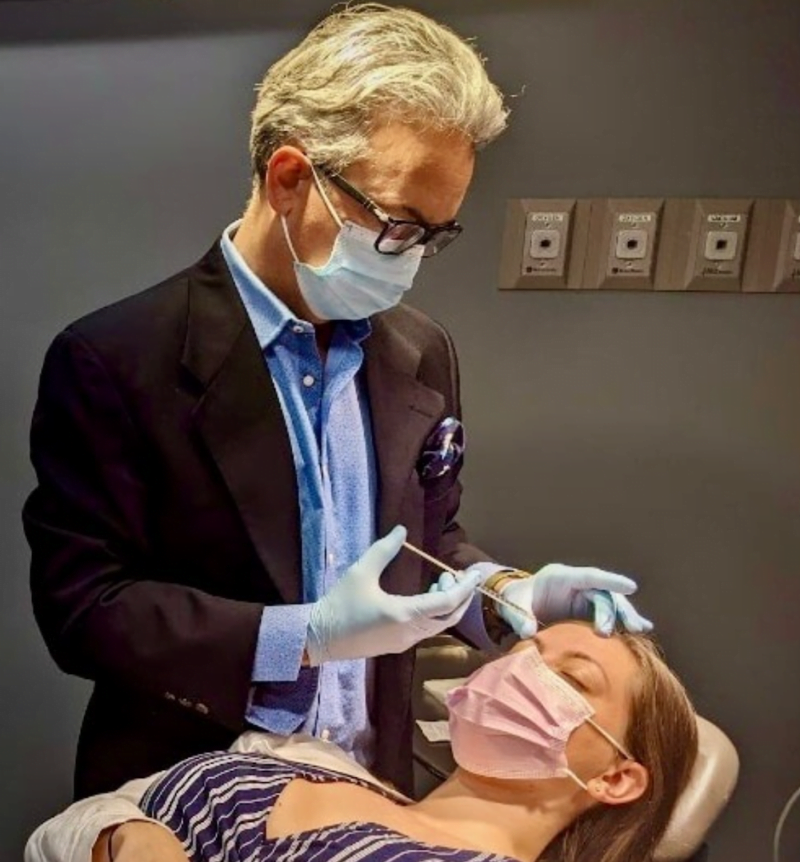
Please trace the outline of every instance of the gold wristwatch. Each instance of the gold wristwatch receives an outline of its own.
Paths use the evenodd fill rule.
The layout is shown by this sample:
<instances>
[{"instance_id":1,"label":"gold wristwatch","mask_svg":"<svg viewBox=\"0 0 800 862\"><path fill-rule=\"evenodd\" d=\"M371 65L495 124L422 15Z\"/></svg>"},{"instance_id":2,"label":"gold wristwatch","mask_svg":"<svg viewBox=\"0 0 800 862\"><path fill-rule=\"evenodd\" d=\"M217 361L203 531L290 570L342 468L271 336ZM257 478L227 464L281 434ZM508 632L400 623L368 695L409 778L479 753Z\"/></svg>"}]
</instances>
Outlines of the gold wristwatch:
<instances>
[{"instance_id":1,"label":"gold wristwatch","mask_svg":"<svg viewBox=\"0 0 800 862\"><path fill-rule=\"evenodd\" d=\"M499 613L497 605L492 598L484 594L482 598L482 608L483 618L487 633L494 643L499 644L503 638L512 633L512 629ZM521 570L501 570L489 576L483 584L484 588L499 593L501 585L507 580L517 580L532 577L532 573Z\"/></svg>"}]
</instances>

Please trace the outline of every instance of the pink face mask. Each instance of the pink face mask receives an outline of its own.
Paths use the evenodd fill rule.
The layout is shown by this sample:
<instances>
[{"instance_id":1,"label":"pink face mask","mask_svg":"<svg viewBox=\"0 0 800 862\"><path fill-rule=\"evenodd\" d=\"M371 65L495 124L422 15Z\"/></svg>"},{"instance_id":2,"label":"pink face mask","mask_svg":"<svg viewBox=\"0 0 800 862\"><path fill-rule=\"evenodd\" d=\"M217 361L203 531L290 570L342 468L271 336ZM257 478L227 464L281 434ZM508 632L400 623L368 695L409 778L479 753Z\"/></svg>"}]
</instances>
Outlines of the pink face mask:
<instances>
[{"instance_id":1,"label":"pink face mask","mask_svg":"<svg viewBox=\"0 0 800 862\"><path fill-rule=\"evenodd\" d=\"M460 686L450 691L447 700L452 751L458 765L470 772L484 776L509 779L536 779L569 776L586 790L588 786L569 769L565 749L570 733L587 721L627 759L634 759L614 738L591 719L595 709L569 683L548 667L534 644L527 648L507 655L481 667Z\"/></svg>"}]
</instances>

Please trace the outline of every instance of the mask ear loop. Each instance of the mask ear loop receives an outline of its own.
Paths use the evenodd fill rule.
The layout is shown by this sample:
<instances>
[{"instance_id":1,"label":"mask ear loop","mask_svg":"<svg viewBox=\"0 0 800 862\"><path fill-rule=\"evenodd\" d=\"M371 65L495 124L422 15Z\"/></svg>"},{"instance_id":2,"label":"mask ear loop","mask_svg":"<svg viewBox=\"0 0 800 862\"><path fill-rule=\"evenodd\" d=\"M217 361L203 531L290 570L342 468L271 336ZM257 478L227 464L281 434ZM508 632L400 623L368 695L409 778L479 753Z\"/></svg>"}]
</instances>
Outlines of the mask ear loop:
<instances>
[{"instance_id":1,"label":"mask ear loop","mask_svg":"<svg viewBox=\"0 0 800 862\"><path fill-rule=\"evenodd\" d=\"M589 788L588 784L578 777L572 770L565 766L564 770L565 774L578 784L584 791L589 792Z\"/></svg>"},{"instance_id":2,"label":"mask ear loop","mask_svg":"<svg viewBox=\"0 0 800 862\"><path fill-rule=\"evenodd\" d=\"M315 184L319 194L330 214L341 231L343 224L338 214L333 207L321 183L318 175L313 163L309 162ZM299 263L299 257L290 236L285 216L282 213L280 217L284 234L287 244L295 262Z\"/></svg>"},{"instance_id":3,"label":"mask ear loop","mask_svg":"<svg viewBox=\"0 0 800 862\"><path fill-rule=\"evenodd\" d=\"M281 213L280 219L287 245L294 259L295 263L299 263L299 258L291 239L290 236L285 216Z\"/></svg>"},{"instance_id":4,"label":"mask ear loop","mask_svg":"<svg viewBox=\"0 0 800 862\"><path fill-rule=\"evenodd\" d=\"M591 718L587 718L586 721L599 733L621 754L628 760L636 762L636 760L611 734L599 725Z\"/></svg>"},{"instance_id":5,"label":"mask ear loop","mask_svg":"<svg viewBox=\"0 0 800 862\"><path fill-rule=\"evenodd\" d=\"M338 214L334 208L323 187L313 163L309 162L315 183L318 191L330 214L340 229L343 229L343 223Z\"/></svg>"},{"instance_id":6,"label":"mask ear loop","mask_svg":"<svg viewBox=\"0 0 800 862\"><path fill-rule=\"evenodd\" d=\"M617 742L611 734L590 718L585 720L589 724L608 741L617 752L622 755L628 760L636 762L636 760L624 747ZM581 779L569 768L565 766L564 771L566 775L574 780L585 792L590 792L588 784Z\"/></svg>"}]
</instances>

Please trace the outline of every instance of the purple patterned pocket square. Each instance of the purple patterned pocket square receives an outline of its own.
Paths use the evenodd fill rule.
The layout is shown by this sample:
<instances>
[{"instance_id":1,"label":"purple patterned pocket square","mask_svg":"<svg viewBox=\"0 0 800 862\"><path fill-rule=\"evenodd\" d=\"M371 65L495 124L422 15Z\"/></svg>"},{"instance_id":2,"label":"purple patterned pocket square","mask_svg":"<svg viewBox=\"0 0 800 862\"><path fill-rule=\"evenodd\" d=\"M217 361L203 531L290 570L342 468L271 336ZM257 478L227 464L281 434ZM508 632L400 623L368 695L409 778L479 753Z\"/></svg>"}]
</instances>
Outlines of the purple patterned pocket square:
<instances>
[{"instance_id":1,"label":"purple patterned pocket square","mask_svg":"<svg viewBox=\"0 0 800 862\"><path fill-rule=\"evenodd\" d=\"M422 480L427 481L441 477L458 465L462 459L465 447L465 433L462 423L453 416L448 416L440 422L426 440L421 454L417 464L417 470Z\"/></svg>"}]
</instances>

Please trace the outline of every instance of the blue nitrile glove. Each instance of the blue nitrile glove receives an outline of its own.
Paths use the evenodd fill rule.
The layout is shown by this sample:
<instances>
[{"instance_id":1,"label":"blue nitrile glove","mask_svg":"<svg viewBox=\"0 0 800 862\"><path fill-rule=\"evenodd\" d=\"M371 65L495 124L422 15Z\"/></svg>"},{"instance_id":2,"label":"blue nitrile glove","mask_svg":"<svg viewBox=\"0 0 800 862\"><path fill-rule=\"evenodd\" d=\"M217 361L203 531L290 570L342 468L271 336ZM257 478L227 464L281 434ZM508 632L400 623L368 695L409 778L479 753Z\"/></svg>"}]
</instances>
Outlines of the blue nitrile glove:
<instances>
[{"instance_id":1,"label":"blue nitrile glove","mask_svg":"<svg viewBox=\"0 0 800 862\"><path fill-rule=\"evenodd\" d=\"M532 610L535 617L544 624L571 619L593 620L595 629L600 634L610 636L619 622L628 632L639 633L651 631L654 624L639 614L626 596L636 592L637 583L628 577L591 567L576 567L552 562L528 578L508 580L501 588L500 594L510 602ZM498 604L498 612L520 638L532 637L536 632L536 624L511 609Z\"/></svg>"},{"instance_id":2,"label":"blue nitrile glove","mask_svg":"<svg viewBox=\"0 0 800 862\"><path fill-rule=\"evenodd\" d=\"M437 580L430 584L429 593L445 592L462 583L464 578L457 580L451 571L442 571ZM464 576L476 577L479 584L483 579L483 574L479 568L467 568L460 573Z\"/></svg>"},{"instance_id":3,"label":"blue nitrile glove","mask_svg":"<svg viewBox=\"0 0 800 862\"><path fill-rule=\"evenodd\" d=\"M310 664L315 666L327 661L374 657L378 655L403 652L421 641L457 624L468 607L479 579L476 572L446 592L403 596L388 594L381 589L379 582L382 572L395 557L406 538L406 529L399 525L383 538L375 542L332 588L330 592L313 605L307 629L307 652Z\"/></svg>"}]
</instances>

